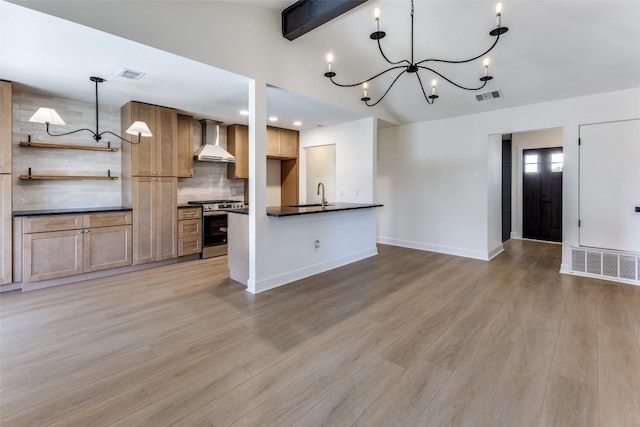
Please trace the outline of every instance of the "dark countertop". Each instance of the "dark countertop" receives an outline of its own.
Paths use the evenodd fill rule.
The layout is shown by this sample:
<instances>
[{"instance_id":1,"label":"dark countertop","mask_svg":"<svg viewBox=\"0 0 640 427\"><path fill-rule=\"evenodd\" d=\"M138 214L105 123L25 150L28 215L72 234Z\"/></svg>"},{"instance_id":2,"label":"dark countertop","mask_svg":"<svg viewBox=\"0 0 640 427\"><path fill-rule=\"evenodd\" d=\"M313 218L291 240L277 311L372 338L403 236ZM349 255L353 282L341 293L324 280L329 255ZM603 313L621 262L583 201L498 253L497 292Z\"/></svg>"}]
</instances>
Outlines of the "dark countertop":
<instances>
[{"instance_id":1,"label":"dark countertop","mask_svg":"<svg viewBox=\"0 0 640 427\"><path fill-rule=\"evenodd\" d=\"M273 206L267 207L267 215L276 217L293 216L341 211L350 210L382 207L382 204L367 204L345 203L330 203L324 208L317 206L302 207L284 206ZM248 215L249 211L248 207L243 209L228 209L227 212Z\"/></svg>"},{"instance_id":2,"label":"dark countertop","mask_svg":"<svg viewBox=\"0 0 640 427\"><path fill-rule=\"evenodd\" d=\"M12 217L34 216L57 215L70 214L80 214L93 213L104 212L127 211L131 211L133 208L121 207L102 207L98 208L82 208L60 209L30 210L32 211L15 211L12 213Z\"/></svg>"}]
</instances>

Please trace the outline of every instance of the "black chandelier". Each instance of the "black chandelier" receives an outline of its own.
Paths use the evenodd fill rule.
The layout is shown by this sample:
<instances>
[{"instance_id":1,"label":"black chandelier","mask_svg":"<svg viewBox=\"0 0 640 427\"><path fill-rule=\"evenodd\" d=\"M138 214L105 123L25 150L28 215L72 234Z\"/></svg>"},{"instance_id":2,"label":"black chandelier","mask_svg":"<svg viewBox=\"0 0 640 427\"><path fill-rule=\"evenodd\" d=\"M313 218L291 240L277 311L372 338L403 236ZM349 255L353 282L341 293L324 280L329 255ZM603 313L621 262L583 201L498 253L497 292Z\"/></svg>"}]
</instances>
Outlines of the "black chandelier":
<instances>
[{"instance_id":1,"label":"black chandelier","mask_svg":"<svg viewBox=\"0 0 640 427\"><path fill-rule=\"evenodd\" d=\"M375 9L375 14L376 31L370 34L370 38L376 41L380 52L385 61L391 65L389 68L365 80L351 84L344 84L334 81L336 74L332 69L333 61L333 54L327 55L328 69L324 74L334 85L341 87L353 87L363 85L363 95L361 99L367 106L372 107L380 103L389 92L399 78L406 73L415 74L422 92L427 103L431 105L439 97L436 93L437 80L432 80L431 93L427 96L419 71L426 70L440 77L451 84L459 88L470 91L482 90L493 77L488 74L489 59L485 58L483 63L484 69L484 75L479 79L481 83L478 87L467 87L459 84L427 65L427 63L438 63L461 64L476 60L484 56L494 49L498 42L501 35L507 32L508 28L501 25L502 4L498 3L496 7L496 26L488 33L496 38L493 44L485 51L478 55L466 60L425 59L417 62L414 59L414 1L411 0L411 60L405 59L395 62L390 60L382 50L380 40L386 36L385 32L380 30L380 14L379 9ZM401 70L384 93L376 102L370 103L371 99L367 94L368 83L373 80L393 70Z\"/></svg>"},{"instance_id":2,"label":"black chandelier","mask_svg":"<svg viewBox=\"0 0 640 427\"><path fill-rule=\"evenodd\" d=\"M108 134L116 137L125 142L132 144L139 144L142 137L153 137L152 133L146 123L142 121L135 121L125 132L131 135L138 136L138 142L130 141L110 131L99 131L99 116L98 93L98 84L107 80L99 77L90 77L90 80L95 83L95 109L96 131L86 128L84 128L64 133L56 134L52 134L49 129L50 124L62 125L66 124L55 110L56 109L40 107L36 112L29 120L31 122L42 123L46 123L46 131L48 135L55 137L64 136L83 131L87 131L91 133L94 140L99 143L103 135Z\"/></svg>"}]
</instances>

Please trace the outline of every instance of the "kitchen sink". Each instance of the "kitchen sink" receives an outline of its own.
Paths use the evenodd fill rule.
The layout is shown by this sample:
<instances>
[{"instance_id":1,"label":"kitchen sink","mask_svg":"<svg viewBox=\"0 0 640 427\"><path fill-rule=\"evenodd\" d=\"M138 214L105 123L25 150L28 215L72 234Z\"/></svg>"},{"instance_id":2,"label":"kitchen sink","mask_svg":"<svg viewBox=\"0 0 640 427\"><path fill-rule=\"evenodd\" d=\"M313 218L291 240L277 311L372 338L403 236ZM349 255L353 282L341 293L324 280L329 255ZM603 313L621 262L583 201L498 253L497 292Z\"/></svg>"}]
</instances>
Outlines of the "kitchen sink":
<instances>
[{"instance_id":1,"label":"kitchen sink","mask_svg":"<svg viewBox=\"0 0 640 427\"><path fill-rule=\"evenodd\" d=\"M318 203L314 203L316 204L303 204L293 205L289 205L289 207L301 208L316 207L322 207L322 204ZM334 206L331 204L325 204L325 208L327 206Z\"/></svg>"}]
</instances>

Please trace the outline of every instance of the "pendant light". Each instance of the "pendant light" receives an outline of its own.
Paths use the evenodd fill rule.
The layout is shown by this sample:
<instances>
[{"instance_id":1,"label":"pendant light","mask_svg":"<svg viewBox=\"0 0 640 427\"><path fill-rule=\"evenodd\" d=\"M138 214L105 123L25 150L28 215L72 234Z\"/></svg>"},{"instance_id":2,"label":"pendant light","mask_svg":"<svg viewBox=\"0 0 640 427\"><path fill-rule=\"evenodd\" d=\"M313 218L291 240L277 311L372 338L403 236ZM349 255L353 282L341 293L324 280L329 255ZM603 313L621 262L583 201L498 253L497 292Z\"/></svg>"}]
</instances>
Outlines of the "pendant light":
<instances>
[{"instance_id":1,"label":"pendant light","mask_svg":"<svg viewBox=\"0 0 640 427\"><path fill-rule=\"evenodd\" d=\"M70 132L56 134L52 134L49 129L50 124L59 125L64 125L65 123L58 113L53 108L39 108L33 116L28 120L31 122L42 123L46 123L46 131L48 135L55 137L64 136L83 131L88 131L93 135L93 139L97 142L101 140L103 135L108 134L116 137L127 143L134 144L139 144L142 137L153 137L152 133L146 123L142 121L135 121L125 132L130 135L138 135L138 142L130 141L110 131L99 131L99 115L98 92L98 84L103 83L105 79L98 77L90 77L90 81L95 82L95 105L96 127L95 131L87 128L78 129Z\"/></svg>"}]
</instances>

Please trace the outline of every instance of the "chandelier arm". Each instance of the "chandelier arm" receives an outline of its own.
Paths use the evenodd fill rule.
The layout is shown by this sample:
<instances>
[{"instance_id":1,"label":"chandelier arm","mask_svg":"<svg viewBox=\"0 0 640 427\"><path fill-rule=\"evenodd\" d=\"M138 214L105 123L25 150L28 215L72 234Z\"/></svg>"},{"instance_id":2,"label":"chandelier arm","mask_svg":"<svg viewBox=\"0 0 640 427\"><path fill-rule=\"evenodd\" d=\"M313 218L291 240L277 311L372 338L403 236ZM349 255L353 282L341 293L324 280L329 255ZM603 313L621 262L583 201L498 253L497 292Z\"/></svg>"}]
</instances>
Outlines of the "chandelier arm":
<instances>
[{"instance_id":1,"label":"chandelier arm","mask_svg":"<svg viewBox=\"0 0 640 427\"><path fill-rule=\"evenodd\" d=\"M425 99L428 104L430 105L434 104L435 100L434 99L430 100L429 99L426 93L421 79L418 72L415 72L416 76L419 82L419 84Z\"/></svg>"},{"instance_id":2,"label":"chandelier arm","mask_svg":"<svg viewBox=\"0 0 640 427\"><path fill-rule=\"evenodd\" d=\"M456 64L467 63L478 59L482 57L494 49L498 42L501 35L498 35L495 40L491 47L482 53L472 58L465 60L457 60L459 61L451 60L445 60L432 58L423 60L416 63L418 65L428 62L436 62Z\"/></svg>"},{"instance_id":3,"label":"chandelier arm","mask_svg":"<svg viewBox=\"0 0 640 427\"><path fill-rule=\"evenodd\" d=\"M104 131L97 135L101 138L103 134L109 134L114 136L118 138L123 141L133 145L136 145L140 143L140 139L141 137L139 133L138 138L138 142L136 142L130 141L110 131Z\"/></svg>"},{"instance_id":4,"label":"chandelier arm","mask_svg":"<svg viewBox=\"0 0 640 427\"><path fill-rule=\"evenodd\" d=\"M388 88L384 93L379 100L372 104L369 104L366 100L365 103L367 106L372 107L376 105L381 102L383 98L387 95L396 82L403 74L407 72L405 68L396 78L395 78ZM402 67L400 68L404 68L406 67Z\"/></svg>"},{"instance_id":5,"label":"chandelier arm","mask_svg":"<svg viewBox=\"0 0 640 427\"><path fill-rule=\"evenodd\" d=\"M338 83L334 81L333 77L329 77L329 78L334 85L341 87L352 87L359 86L370 81L375 79L380 76L386 73L395 69L406 69L406 67L404 66L397 66L389 68L388 69L369 78L360 82L352 84L344 84Z\"/></svg>"},{"instance_id":6,"label":"chandelier arm","mask_svg":"<svg viewBox=\"0 0 640 427\"><path fill-rule=\"evenodd\" d=\"M380 52L382 56L389 64L396 65L403 63L406 63L407 65L411 65L411 63L410 61L405 59L400 61L395 62L388 59L384 52L383 51L381 46L380 39L378 39L377 42L379 49Z\"/></svg>"},{"instance_id":7,"label":"chandelier arm","mask_svg":"<svg viewBox=\"0 0 640 427\"><path fill-rule=\"evenodd\" d=\"M46 122L46 131L48 135L56 137L60 136L64 136L77 133L77 132L86 131L90 132L94 137L95 139L96 134L93 130L86 128L76 130L69 132L57 134L52 134L49 130L50 123Z\"/></svg>"},{"instance_id":8,"label":"chandelier arm","mask_svg":"<svg viewBox=\"0 0 640 427\"><path fill-rule=\"evenodd\" d=\"M476 88L469 88L461 85L453 81L442 74L431 68L419 65L418 68L423 69L430 71L435 74L439 76L451 84L459 88L470 91L473 91L481 89L485 87L487 83L487 81L483 81L482 85Z\"/></svg>"}]
</instances>

